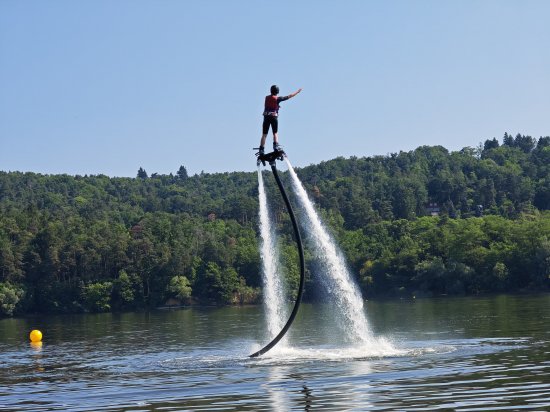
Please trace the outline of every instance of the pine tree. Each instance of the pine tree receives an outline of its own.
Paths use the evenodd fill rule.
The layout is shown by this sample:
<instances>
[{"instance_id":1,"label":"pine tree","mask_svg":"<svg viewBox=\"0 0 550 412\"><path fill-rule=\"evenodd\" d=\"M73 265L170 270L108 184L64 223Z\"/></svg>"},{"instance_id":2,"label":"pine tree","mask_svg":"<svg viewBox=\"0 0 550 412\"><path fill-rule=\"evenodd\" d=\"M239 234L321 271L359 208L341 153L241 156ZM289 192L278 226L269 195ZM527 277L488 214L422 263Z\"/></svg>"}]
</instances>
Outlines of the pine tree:
<instances>
[{"instance_id":1,"label":"pine tree","mask_svg":"<svg viewBox=\"0 0 550 412\"><path fill-rule=\"evenodd\" d=\"M148 178L147 172L141 167L140 167L138 171L137 176L139 178L144 179Z\"/></svg>"},{"instance_id":2,"label":"pine tree","mask_svg":"<svg viewBox=\"0 0 550 412\"><path fill-rule=\"evenodd\" d=\"M184 180L188 178L188 174L186 169L183 165L178 169L177 174L178 178L182 180Z\"/></svg>"}]
</instances>

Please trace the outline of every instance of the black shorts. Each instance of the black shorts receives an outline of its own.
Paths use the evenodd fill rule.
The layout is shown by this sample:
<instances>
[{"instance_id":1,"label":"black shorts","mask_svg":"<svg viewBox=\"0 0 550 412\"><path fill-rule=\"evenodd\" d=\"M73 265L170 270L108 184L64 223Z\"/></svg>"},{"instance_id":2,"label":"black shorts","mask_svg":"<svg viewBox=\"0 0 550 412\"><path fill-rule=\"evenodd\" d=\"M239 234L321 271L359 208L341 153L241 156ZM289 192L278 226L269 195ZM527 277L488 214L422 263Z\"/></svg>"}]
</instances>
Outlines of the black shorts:
<instances>
[{"instance_id":1,"label":"black shorts","mask_svg":"<svg viewBox=\"0 0 550 412\"><path fill-rule=\"evenodd\" d=\"M269 130L270 125L271 126L273 134L278 132L278 116L264 115L264 119L262 127L263 135L268 134Z\"/></svg>"}]
</instances>

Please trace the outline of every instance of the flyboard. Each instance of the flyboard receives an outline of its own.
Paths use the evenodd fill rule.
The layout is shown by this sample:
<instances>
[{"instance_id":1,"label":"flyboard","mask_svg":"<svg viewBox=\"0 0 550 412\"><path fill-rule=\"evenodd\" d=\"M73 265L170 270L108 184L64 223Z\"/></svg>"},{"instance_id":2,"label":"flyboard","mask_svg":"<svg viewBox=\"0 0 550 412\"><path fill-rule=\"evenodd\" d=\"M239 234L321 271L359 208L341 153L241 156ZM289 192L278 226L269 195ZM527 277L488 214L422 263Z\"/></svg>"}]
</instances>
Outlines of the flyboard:
<instances>
[{"instance_id":1,"label":"flyboard","mask_svg":"<svg viewBox=\"0 0 550 412\"><path fill-rule=\"evenodd\" d=\"M257 357L267 352L277 344L287 332L294 320L298 311L301 301L303 293L305 281L305 262L302 242L295 216L286 192L278 174L276 166L276 160L283 161L286 154L283 150L279 149L269 153L264 154L260 152L256 153L258 166L262 163L264 167L267 162L270 166L278 186L280 192L290 216L295 235L300 261L300 282L297 297L292 311L287 322L279 333L266 345L258 351L248 356Z\"/></svg>"}]
</instances>

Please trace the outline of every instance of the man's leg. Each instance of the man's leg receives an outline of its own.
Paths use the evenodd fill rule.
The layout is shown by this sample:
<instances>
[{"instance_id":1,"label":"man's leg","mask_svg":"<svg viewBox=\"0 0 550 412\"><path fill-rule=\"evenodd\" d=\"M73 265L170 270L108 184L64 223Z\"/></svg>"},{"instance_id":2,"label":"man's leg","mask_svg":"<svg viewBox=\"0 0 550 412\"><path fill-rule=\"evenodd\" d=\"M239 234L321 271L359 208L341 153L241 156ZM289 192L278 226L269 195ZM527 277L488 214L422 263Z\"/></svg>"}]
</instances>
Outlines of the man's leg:
<instances>
[{"instance_id":1,"label":"man's leg","mask_svg":"<svg viewBox=\"0 0 550 412\"><path fill-rule=\"evenodd\" d=\"M279 134L275 133L273 135L273 151L280 150L280 147L278 141L278 135Z\"/></svg>"},{"instance_id":2,"label":"man's leg","mask_svg":"<svg viewBox=\"0 0 550 412\"><path fill-rule=\"evenodd\" d=\"M264 150L265 144L270 125L267 116L264 116L264 120L262 126L262 134L259 151L262 156L264 152Z\"/></svg>"},{"instance_id":3,"label":"man's leg","mask_svg":"<svg viewBox=\"0 0 550 412\"><path fill-rule=\"evenodd\" d=\"M272 122L273 140L273 148L274 150L278 150L280 148L278 142L278 119L279 118L275 117Z\"/></svg>"}]
</instances>

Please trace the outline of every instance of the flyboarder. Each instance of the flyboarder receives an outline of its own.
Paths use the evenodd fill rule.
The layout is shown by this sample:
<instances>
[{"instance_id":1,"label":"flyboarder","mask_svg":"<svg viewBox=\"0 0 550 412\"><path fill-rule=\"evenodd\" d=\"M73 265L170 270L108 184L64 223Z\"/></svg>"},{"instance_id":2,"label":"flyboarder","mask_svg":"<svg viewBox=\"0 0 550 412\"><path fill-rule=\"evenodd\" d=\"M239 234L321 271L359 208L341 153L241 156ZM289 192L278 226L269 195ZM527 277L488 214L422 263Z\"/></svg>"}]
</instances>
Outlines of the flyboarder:
<instances>
[{"instance_id":1,"label":"flyboarder","mask_svg":"<svg viewBox=\"0 0 550 412\"><path fill-rule=\"evenodd\" d=\"M274 151L279 151L281 149L278 143L278 119L279 103L289 99L299 94L302 90L301 88L287 96L278 97L279 91L278 86L272 85L270 90L271 94L265 97L265 103L263 115L264 118L262 128L262 135L259 150L259 155L264 156L264 148L266 139L271 125L273 135L273 147Z\"/></svg>"}]
</instances>

